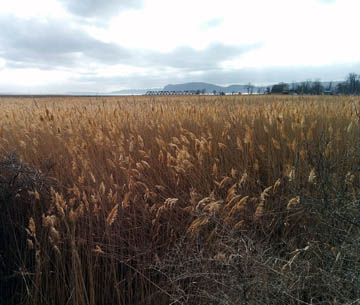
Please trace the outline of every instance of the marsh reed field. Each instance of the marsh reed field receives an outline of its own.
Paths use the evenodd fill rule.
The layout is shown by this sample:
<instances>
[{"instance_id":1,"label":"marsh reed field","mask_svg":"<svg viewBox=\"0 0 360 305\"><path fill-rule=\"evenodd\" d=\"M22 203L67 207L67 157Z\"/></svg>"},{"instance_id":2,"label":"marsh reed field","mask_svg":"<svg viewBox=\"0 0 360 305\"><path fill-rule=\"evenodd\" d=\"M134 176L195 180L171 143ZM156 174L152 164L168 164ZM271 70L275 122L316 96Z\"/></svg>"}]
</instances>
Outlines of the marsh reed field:
<instances>
[{"instance_id":1,"label":"marsh reed field","mask_svg":"<svg viewBox=\"0 0 360 305\"><path fill-rule=\"evenodd\" d=\"M0 304L88 305L243 304L359 304L360 293L360 98L348 96L254 96L64 97L0 97Z\"/></svg>"}]
</instances>

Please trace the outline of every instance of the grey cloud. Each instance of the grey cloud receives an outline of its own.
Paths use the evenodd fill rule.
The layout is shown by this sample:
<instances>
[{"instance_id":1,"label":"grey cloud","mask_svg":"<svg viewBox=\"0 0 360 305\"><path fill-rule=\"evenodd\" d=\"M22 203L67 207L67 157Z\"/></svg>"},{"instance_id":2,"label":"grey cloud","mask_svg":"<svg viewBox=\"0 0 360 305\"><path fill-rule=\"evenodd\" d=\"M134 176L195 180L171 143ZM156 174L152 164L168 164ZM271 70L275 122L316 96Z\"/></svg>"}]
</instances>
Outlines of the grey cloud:
<instances>
[{"instance_id":1,"label":"grey cloud","mask_svg":"<svg viewBox=\"0 0 360 305\"><path fill-rule=\"evenodd\" d=\"M93 38L84 31L78 28L75 28L67 24L52 20L43 21L18 19L11 16L0 18L0 56L6 59L8 66L32 67L36 67L44 69L51 69L57 67L72 67L82 65L90 61L94 61L106 64L113 64L127 61L132 56L130 51L115 44L101 42Z\"/></svg>"},{"instance_id":2,"label":"grey cloud","mask_svg":"<svg viewBox=\"0 0 360 305\"><path fill-rule=\"evenodd\" d=\"M153 52L149 54L145 54L144 58L150 65L157 66L179 68L183 70L194 71L200 70L204 71L217 68L221 62L238 57L245 53L260 47L260 44L237 46L239 45L226 45L219 43L213 43L203 50L198 50L188 47L176 47L173 51L166 53Z\"/></svg>"},{"instance_id":3,"label":"grey cloud","mask_svg":"<svg viewBox=\"0 0 360 305\"><path fill-rule=\"evenodd\" d=\"M123 10L134 9L140 9L143 5L144 0L107 0L103 1L99 0L60 0L64 7L71 13L78 16L87 18L95 17L97 18L114 16Z\"/></svg>"}]
</instances>

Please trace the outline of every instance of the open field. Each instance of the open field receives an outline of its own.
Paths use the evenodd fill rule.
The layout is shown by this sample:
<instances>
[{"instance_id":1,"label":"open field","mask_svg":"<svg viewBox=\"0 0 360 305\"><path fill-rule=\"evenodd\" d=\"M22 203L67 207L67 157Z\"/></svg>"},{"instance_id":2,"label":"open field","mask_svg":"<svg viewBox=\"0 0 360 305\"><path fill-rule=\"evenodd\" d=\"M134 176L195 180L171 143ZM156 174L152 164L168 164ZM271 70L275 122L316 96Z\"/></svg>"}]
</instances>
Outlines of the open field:
<instances>
[{"instance_id":1,"label":"open field","mask_svg":"<svg viewBox=\"0 0 360 305\"><path fill-rule=\"evenodd\" d=\"M360 98L332 96L152 96L95 98L85 97L0 98L0 304L135 304L356 304L360 299Z\"/></svg>"}]
</instances>

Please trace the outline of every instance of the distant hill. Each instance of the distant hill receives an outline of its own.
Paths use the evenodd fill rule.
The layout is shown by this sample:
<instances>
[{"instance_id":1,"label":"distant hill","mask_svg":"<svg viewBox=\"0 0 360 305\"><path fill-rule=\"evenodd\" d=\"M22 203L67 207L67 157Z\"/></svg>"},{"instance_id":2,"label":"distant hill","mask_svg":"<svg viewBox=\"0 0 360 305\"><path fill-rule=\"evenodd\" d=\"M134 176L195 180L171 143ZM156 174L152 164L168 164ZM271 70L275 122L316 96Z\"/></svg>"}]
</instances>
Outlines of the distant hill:
<instances>
[{"instance_id":1,"label":"distant hill","mask_svg":"<svg viewBox=\"0 0 360 305\"><path fill-rule=\"evenodd\" d=\"M161 90L162 90L161 88L157 88L155 89L126 89L115 91L109 92L106 94L111 95L144 95L147 91L152 90L156 91Z\"/></svg>"},{"instance_id":2,"label":"distant hill","mask_svg":"<svg viewBox=\"0 0 360 305\"><path fill-rule=\"evenodd\" d=\"M220 86L208 83L200 82L190 82L188 83L178 84L174 85L172 84L166 85L163 89L163 90L168 91L180 91L201 90L205 89L207 93L211 93L215 90L217 92L231 93L234 92L239 93L237 92L246 93L248 92L248 85L232 85L224 87L225 86ZM260 88L262 91L265 87L261 87L253 86L253 92L258 92L256 91Z\"/></svg>"},{"instance_id":3,"label":"distant hill","mask_svg":"<svg viewBox=\"0 0 360 305\"><path fill-rule=\"evenodd\" d=\"M207 83L199 82L190 82L192 83L176 84L172 84L166 85L163 89L163 90L168 91L181 91L200 90L205 89L207 93L215 91L216 90L217 92L221 90L222 87L215 85Z\"/></svg>"}]
</instances>

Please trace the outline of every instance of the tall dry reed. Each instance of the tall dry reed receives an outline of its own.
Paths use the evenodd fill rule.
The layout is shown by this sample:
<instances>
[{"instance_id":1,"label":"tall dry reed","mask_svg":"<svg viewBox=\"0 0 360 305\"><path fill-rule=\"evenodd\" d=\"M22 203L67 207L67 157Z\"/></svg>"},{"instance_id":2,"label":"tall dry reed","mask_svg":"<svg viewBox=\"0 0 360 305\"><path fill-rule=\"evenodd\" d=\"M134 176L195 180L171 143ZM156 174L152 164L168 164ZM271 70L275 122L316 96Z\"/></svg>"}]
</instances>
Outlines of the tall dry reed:
<instances>
[{"instance_id":1,"label":"tall dry reed","mask_svg":"<svg viewBox=\"0 0 360 305\"><path fill-rule=\"evenodd\" d=\"M341 246L336 238L325 242L321 229L326 222L358 238L358 227L351 215L333 215L330 211L340 211L343 206L354 204L359 201L360 153L359 99L354 97L267 96L195 97L136 97L80 98L60 97L27 99L0 98L0 154L4 159L14 150L21 162L54 180L43 192L38 185L30 185L24 194L19 186L9 198L1 198L2 205L12 206L24 201L17 226L23 226L12 245L15 256L5 255L13 267L1 289L14 280L22 291L14 300L30 304L151 304L187 303L173 291L174 278L169 282L164 270L150 267L169 259L169 254L182 242L181 252L191 254L200 246L202 258L227 259L236 252L234 241L223 237L250 234L254 240L261 240L262 247L268 246L279 258L271 267L285 277L292 276L291 266L307 246L314 250L316 242L336 254ZM321 286L314 293L311 288L300 296L291 290L289 299L309 302L313 294L321 294ZM1 232L9 241L13 235L6 233L5 221ZM0 182L10 178L1 171ZM317 269L318 260L307 267ZM358 296L355 291L347 299ZM180 281L176 287L187 284ZM353 287L350 280L346 285Z\"/></svg>"}]
</instances>

